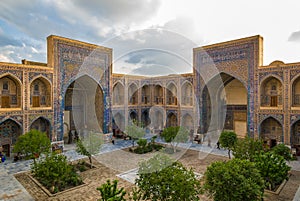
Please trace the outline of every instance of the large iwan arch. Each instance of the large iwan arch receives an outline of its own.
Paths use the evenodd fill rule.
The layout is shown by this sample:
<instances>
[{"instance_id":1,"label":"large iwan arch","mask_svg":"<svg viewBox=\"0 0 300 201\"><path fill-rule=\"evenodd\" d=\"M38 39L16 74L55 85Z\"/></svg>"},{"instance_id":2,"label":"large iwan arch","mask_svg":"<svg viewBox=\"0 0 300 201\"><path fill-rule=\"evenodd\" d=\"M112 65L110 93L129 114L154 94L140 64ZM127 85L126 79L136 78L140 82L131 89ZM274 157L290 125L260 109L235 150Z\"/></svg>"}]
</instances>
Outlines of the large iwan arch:
<instances>
[{"instance_id":1,"label":"large iwan arch","mask_svg":"<svg viewBox=\"0 0 300 201\"><path fill-rule=\"evenodd\" d=\"M89 130L93 130L96 132L103 132L104 112L104 107L103 92L101 87L95 80L88 76L85 75L78 78L71 83L68 87L65 94L64 100L65 106L64 117L64 121L68 126L70 130L75 130L79 132L86 129Z\"/></svg>"},{"instance_id":2,"label":"large iwan arch","mask_svg":"<svg viewBox=\"0 0 300 201\"><path fill-rule=\"evenodd\" d=\"M248 93L246 88L243 82L236 78L231 75L225 73L221 73L218 78L217 76L210 80L204 88L202 92L202 114L204 133L211 131L218 130L231 130L238 134L238 138L244 138L247 134L247 119L248 97ZM216 79L221 79L221 81L216 81Z\"/></svg>"}]
</instances>

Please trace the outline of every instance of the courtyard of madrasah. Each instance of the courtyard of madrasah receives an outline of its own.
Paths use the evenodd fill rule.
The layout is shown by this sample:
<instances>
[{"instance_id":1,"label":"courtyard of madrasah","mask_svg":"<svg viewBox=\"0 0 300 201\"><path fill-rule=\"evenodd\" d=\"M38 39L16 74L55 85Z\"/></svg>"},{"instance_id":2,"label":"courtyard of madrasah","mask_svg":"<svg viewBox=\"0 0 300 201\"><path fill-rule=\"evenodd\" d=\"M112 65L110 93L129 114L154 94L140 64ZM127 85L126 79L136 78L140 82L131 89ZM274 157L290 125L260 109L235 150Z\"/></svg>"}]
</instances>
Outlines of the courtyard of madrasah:
<instances>
[{"instance_id":1,"label":"courtyard of madrasah","mask_svg":"<svg viewBox=\"0 0 300 201\"><path fill-rule=\"evenodd\" d=\"M267 145L273 146L280 142L300 150L300 63L285 63L281 61L275 61L264 67L263 62L263 38L259 36L254 36L191 49L193 53L193 69L191 73L152 77L120 74L113 73L113 49L66 38L52 35L47 38L47 63L22 60L20 64L0 62L0 144L7 156L11 155L12 148L18 137L33 128L47 133L53 144L60 146L68 142L69 133L79 132L90 130L101 133L114 133L120 136L127 125L134 121L139 122L151 132L156 133L166 127L179 125L186 127L194 134L205 134L218 130L234 130L241 138L247 136L263 139Z\"/></svg>"}]
</instances>

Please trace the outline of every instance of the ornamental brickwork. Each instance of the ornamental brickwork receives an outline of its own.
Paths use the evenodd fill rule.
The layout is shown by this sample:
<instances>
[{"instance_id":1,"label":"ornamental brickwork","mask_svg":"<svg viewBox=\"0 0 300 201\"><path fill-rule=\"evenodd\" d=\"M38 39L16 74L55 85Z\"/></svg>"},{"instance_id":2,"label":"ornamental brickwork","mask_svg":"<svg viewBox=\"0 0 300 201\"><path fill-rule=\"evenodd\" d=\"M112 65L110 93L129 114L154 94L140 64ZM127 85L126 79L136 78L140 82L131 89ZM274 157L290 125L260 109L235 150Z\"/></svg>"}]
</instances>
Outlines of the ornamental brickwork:
<instances>
[{"instance_id":1,"label":"ornamental brickwork","mask_svg":"<svg viewBox=\"0 0 300 201\"><path fill-rule=\"evenodd\" d=\"M112 74L112 49L57 36L48 36L47 41L47 63L42 63L23 60L21 64L0 62L0 145L7 149L15 142L18 136L34 128L42 130L47 133L52 142L63 143L67 139L69 130L78 131L89 129L99 132L108 133L117 128L121 133L129 123L133 121L139 122L151 132L158 132L165 127L177 125L185 126L192 131L204 134L215 129L220 130L225 129L234 130L241 137L249 136L262 139L271 146L277 143L283 143L297 147L300 143L300 63L286 64L280 61L274 61L269 65L263 66L263 38L259 35L206 46L193 49L193 72L185 74L151 77L116 74ZM94 111L90 103L94 100L89 97L96 97ZM77 94L78 98L71 98Z\"/></svg>"}]
</instances>

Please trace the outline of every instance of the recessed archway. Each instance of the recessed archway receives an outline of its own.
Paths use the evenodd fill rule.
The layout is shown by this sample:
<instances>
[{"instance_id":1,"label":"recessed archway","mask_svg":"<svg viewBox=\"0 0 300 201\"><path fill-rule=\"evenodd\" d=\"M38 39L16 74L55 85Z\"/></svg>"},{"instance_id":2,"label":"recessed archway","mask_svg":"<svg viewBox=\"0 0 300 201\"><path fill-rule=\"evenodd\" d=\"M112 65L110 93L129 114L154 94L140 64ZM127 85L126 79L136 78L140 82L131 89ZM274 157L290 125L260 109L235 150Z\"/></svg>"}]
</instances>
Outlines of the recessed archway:
<instances>
[{"instance_id":1,"label":"recessed archway","mask_svg":"<svg viewBox=\"0 0 300 201\"><path fill-rule=\"evenodd\" d=\"M225 73L221 73L218 78L217 76L208 82L204 88L202 94L202 116L203 132L205 133L210 130L219 129L232 130L237 134L239 138L244 138L247 134L247 115L248 93L246 88L244 84L240 80L236 78L231 75ZM213 108L219 117L214 117L218 122L211 122ZM215 79L221 79L219 82Z\"/></svg>"},{"instance_id":2,"label":"recessed archway","mask_svg":"<svg viewBox=\"0 0 300 201\"><path fill-rule=\"evenodd\" d=\"M0 107L3 108L20 108L21 106L21 86L19 82L16 78L11 75L7 75L0 78Z\"/></svg>"},{"instance_id":3,"label":"recessed archway","mask_svg":"<svg viewBox=\"0 0 300 201\"><path fill-rule=\"evenodd\" d=\"M49 82L49 81L42 77L39 77L32 81L30 85L30 106L33 107L50 107L51 105L51 86Z\"/></svg>"},{"instance_id":4,"label":"recessed archway","mask_svg":"<svg viewBox=\"0 0 300 201\"><path fill-rule=\"evenodd\" d=\"M291 140L290 138L291 142L290 141L292 148L295 148L296 150L297 155L300 155L300 120L297 121L292 125L291 130Z\"/></svg>"},{"instance_id":5,"label":"recessed archway","mask_svg":"<svg viewBox=\"0 0 300 201\"><path fill-rule=\"evenodd\" d=\"M136 85L137 84L133 84L133 83L129 86L128 91L128 99L129 105L137 105L138 103L138 89Z\"/></svg>"},{"instance_id":6,"label":"recessed archway","mask_svg":"<svg viewBox=\"0 0 300 201\"><path fill-rule=\"evenodd\" d=\"M193 91L193 87L191 83L190 82L186 82L182 85L181 94L181 105L186 106L192 106L193 104L193 98L194 94Z\"/></svg>"},{"instance_id":7,"label":"recessed archway","mask_svg":"<svg viewBox=\"0 0 300 201\"><path fill-rule=\"evenodd\" d=\"M150 109L151 128L153 129L154 133L159 133L164 127L165 122L164 113L165 110L161 107L157 107L155 106Z\"/></svg>"},{"instance_id":8,"label":"recessed archway","mask_svg":"<svg viewBox=\"0 0 300 201\"><path fill-rule=\"evenodd\" d=\"M178 122L176 114L175 114L172 112L170 112L167 117L166 126L167 127L171 127L178 126Z\"/></svg>"},{"instance_id":9,"label":"recessed archway","mask_svg":"<svg viewBox=\"0 0 300 201\"><path fill-rule=\"evenodd\" d=\"M86 130L93 130L96 132L102 132L103 130L104 112L103 93L102 89L98 83L88 76L84 74L84 76L78 78L70 84L66 91L65 96L65 102L64 121L69 127L71 131L75 130L79 131Z\"/></svg>"},{"instance_id":10,"label":"recessed archway","mask_svg":"<svg viewBox=\"0 0 300 201\"><path fill-rule=\"evenodd\" d=\"M5 156L10 156L11 148L11 146L15 144L18 138L22 133L22 129L20 125L13 120L9 119L8 119L0 123L0 146L4 147L3 148L3 152L7 155Z\"/></svg>"},{"instance_id":11,"label":"recessed archway","mask_svg":"<svg viewBox=\"0 0 300 201\"><path fill-rule=\"evenodd\" d=\"M156 105L160 105L164 104L164 100L163 89L161 85L155 85L154 90L154 102Z\"/></svg>"},{"instance_id":12,"label":"recessed archway","mask_svg":"<svg viewBox=\"0 0 300 201\"><path fill-rule=\"evenodd\" d=\"M167 98L166 103L168 105L177 105L177 88L174 83L170 83L167 87L166 92L166 100Z\"/></svg>"},{"instance_id":13,"label":"recessed archway","mask_svg":"<svg viewBox=\"0 0 300 201\"><path fill-rule=\"evenodd\" d=\"M112 122L113 126L112 124L113 130L113 135L118 137L122 135L125 130L125 120L124 115L119 112L116 112L113 116Z\"/></svg>"},{"instance_id":14,"label":"recessed archway","mask_svg":"<svg viewBox=\"0 0 300 201\"><path fill-rule=\"evenodd\" d=\"M189 130L195 129L194 128L194 122L192 116L190 114L186 114L182 117L182 121L181 125Z\"/></svg>"},{"instance_id":15,"label":"recessed archway","mask_svg":"<svg viewBox=\"0 0 300 201\"><path fill-rule=\"evenodd\" d=\"M149 109L146 109L142 111L141 120L143 128L144 127L148 127L146 126L150 125L151 121L149 113Z\"/></svg>"},{"instance_id":16,"label":"recessed archway","mask_svg":"<svg viewBox=\"0 0 300 201\"><path fill-rule=\"evenodd\" d=\"M292 125L291 132L292 130L291 135L291 145L299 146L300 149L300 120L297 121Z\"/></svg>"},{"instance_id":17,"label":"recessed archway","mask_svg":"<svg viewBox=\"0 0 300 201\"><path fill-rule=\"evenodd\" d=\"M271 76L270 76L261 83L261 87L260 91L261 97L261 104L259 104L263 107L282 107L283 103L282 93L283 89L282 84L278 78Z\"/></svg>"},{"instance_id":18,"label":"recessed archway","mask_svg":"<svg viewBox=\"0 0 300 201\"><path fill-rule=\"evenodd\" d=\"M136 111L131 111L129 117L130 115L130 121L133 123L138 123L138 115Z\"/></svg>"},{"instance_id":19,"label":"recessed archway","mask_svg":"<svg viewBox=\"0 0 300 201\"><path fill-rule=\"evenodd\" d=\"M282 126L279 121L272 117L269 117L263 121L260 126L260 136L262 140L272 148L274 146L279 142L283 142L283 130Z\"/></svg>"},{"instance_id":20,"label":"recessed archway","mask_svg":"<svg viewBox=\"0 0 300 201\"><path fill-rule=\"evenodd\" d=\"M143 104L147 105L151 103L150 86L148 85L144 85L142 88L141 94L142 94L141 100L142 104Z\"/></svg>"},{"instance_id":21,"label":"recessed archway","mask_svg":"<svg viewBox=\"0 0 300 201\"><path fill-rule=\"evenodd\" d=\"M292 106L295 107L300 107L300 76L296 79L295 79L292 85Z\"/></svg>"},{"instance_id":22,"label":"recessed archway","mask_svg":"<svg viewBox=\"0 0 300 201\"><path fill-rule=\"evenodd\" d=\"M124 105L124 86L119 82L117 82L113 87L113 105Z\"/></svg>"},{"instance_id":23,"label":"recessed archway","mask_svg":"<svg viewBox=\"0 0 300 201\"><path fill-rule=\"evenodd\" d=\"M32 123L30 127L30 130L34 129L42 132L46 134L51 141L51 126L50 122L46 119L42 117L40 117L33 122Z\"/></svg>"}]
</instances>

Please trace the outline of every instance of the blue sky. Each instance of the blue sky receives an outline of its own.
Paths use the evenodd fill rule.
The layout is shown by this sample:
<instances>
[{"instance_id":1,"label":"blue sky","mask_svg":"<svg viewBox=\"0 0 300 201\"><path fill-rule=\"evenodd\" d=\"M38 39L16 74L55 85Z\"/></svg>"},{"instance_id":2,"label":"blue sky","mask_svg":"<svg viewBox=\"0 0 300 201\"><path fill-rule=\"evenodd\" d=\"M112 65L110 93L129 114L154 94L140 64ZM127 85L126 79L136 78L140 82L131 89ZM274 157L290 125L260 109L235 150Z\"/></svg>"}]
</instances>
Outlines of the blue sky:
<instances>
[{"instance_id":1,"label":"blue sky","mask_svg":"<svg viewBox=\"0 0 300 201\"><path fill-rule=\"evenodd\" d=\"M150 75L184 72L183 67L191 65L191 52L193 47L201 46L259 34L264 37L264 66L275 60L281 60L286 63L300 62L300 2L296 0L281 1L277 0L256 0L248 1L228 0L224 1L214 0L205 1L187 0L66 0L0 0L0 61L19 63L23 59L46 62L46 37L53 34L106 46L114 48L115 61L114 66L114 71L120 73L130 73Z\"/></svg>"}]
</instances>

